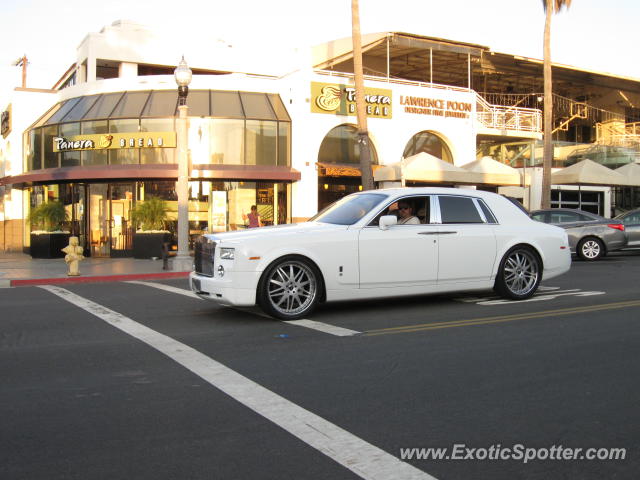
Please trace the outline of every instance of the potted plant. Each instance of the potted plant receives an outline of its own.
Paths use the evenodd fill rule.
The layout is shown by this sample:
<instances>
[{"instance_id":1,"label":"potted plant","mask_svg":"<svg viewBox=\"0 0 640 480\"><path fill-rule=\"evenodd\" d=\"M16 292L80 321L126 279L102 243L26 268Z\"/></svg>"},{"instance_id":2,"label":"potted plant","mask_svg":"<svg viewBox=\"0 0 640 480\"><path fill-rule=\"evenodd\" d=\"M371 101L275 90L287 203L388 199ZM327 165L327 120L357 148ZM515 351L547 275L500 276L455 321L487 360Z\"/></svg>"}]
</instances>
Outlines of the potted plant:
<instances>
[{"instance_id":1,"label":"potted plant","mask_svg":"<svg viewBox=\"0 0 640 480\"><path fill-rule=\"evenodd\" d=\"M68 214L63 204L59 201L51 201L43 203L32 209L28 217L33 229L30 236L30 251L32 258L61 258L65 255L62 249L67 246L71 232L63 229L63 225L68 219Z\"/></svg>"},{"instance_id":2,"label":"potted plant","mask_svg":"<svg viewBox=\"0 0 640 480\"><path fill-rule=\"evenodd\" d=\"M165 229L165 225L168 215L168 210L166 202L158 197L149 197L147 200L137 203L131 214L131 218L137 229L133 237L133 257L139 259L160 258L162 254L163 243L171 241L171 233Z\"/></svg>"}]
</instances>

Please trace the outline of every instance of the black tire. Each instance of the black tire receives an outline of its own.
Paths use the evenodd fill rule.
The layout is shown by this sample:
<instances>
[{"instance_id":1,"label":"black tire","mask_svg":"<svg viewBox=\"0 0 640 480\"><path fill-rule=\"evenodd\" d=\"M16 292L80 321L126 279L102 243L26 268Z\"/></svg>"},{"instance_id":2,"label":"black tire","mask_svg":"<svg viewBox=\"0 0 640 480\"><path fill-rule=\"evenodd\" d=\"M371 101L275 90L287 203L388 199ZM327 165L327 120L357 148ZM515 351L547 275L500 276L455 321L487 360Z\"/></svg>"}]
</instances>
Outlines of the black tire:
<instances>
[{"instance_id":1,"label":"black tire","mask_svg":"<svg viewBox=\"0 0 640 480\"><path fill-rule=\"evenodd\" d=\"M516 246L506 253L501 262L495 282L494 289L499 295L505 298L516 300L521 300L529 298L534 295L539 285L542 278L542 263L539 257L531 248L524 246Z\"/></svg>"},{"instance_id":2,"label":"black tire","mask_svg":"<svg viewBox=\"0 0 640 480\"><path fill-rule=\"evenodd\" d=\"M605 248L603 242L599 239L595 237L588 237L581 239L577 246L576 252L581 259L587 261L594 261L599 259L603 257L606 253Z\"/></svg>"},{"instance_id":3,"label":"black tire","mask_svg":"<svg viewBox=\"0 0 640 480\"><path fill-rule=\"evenodd\" d=\"M311 314L315 308L320 298L323 286L321 274L313 263L304 258L296 256L286 256L275 261L265 270L259 282L257 294L257 302L268 315L285 320L293 320L302 318Z\"/></svg>"}]
</instances>

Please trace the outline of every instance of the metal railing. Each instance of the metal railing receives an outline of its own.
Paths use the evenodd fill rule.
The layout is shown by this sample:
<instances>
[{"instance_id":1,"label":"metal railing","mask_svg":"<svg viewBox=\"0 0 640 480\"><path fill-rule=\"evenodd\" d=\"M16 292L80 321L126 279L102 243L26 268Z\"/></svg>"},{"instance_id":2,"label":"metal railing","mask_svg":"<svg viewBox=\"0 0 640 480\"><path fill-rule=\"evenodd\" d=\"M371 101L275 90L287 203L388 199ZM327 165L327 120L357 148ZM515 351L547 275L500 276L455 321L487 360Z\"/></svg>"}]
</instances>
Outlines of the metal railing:
<instances>
[{"instance_id":1,"label":"metal railing","mask_svg":"<svg viewBox=\"0 0 640 480\"><path fill-rule=\"evenodd\" d=\"M497 105L490 104L478 94L476 94L476 116L479 122L487 128L503 130L536 132L537 133L542 132L542 111L532 108Z\"/></svg>"}]
</instances>

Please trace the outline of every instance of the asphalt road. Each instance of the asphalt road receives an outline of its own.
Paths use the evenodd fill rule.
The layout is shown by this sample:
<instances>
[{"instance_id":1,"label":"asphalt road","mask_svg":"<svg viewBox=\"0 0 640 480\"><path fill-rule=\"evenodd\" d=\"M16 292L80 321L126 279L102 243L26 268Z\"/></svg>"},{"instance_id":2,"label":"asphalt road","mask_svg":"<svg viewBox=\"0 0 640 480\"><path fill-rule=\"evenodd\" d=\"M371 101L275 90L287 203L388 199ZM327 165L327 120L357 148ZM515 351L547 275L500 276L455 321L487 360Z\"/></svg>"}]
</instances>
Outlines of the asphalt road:
<instances>
[{"instance_id":1,"label":"asphalt road","mask_svg":"<svg viewBox=\"0 0 640 480\"><path fill-rule=\"evenodd\" d=\"M502 302L490 292L323 305L311 318L320 325L288 324L263 317L259 311L222 308L188 295L186 280L146 284L120 283L71 285L54 291L38 287L0 289L0 479L350 479L354 478L523 479L636 479L640 470L640 298L640 252L624 252L595 263L575 262L567 275L547 281L532 302ZM553 458L568 448L625 449L624 460L567 460ZM450 459L414 459L399 462L403 448L446 448ZM525 461L516 457L519 447L543 457ZM471 458L451 459L454 450ZM322 331L323 324L344 329ZM181 290L161 290L158 285Z\"/></svg>"}]
</instances>

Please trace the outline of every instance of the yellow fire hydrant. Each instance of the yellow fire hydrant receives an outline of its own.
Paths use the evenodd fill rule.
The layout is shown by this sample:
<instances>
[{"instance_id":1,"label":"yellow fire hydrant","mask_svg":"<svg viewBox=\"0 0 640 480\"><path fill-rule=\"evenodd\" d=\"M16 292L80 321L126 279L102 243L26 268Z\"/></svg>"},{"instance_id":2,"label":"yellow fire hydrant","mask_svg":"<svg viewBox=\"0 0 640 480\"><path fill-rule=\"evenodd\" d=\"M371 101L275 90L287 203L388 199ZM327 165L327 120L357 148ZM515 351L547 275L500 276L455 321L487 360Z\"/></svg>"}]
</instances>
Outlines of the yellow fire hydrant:
<instances>
[{"instance_id":1,"label":"yellow fire hydrant","mask_svg":"<svg viewBox=\"0 0 640 480\"><path fill-rule=\"evenodd\" d=\"M61 250L66 254L64 258L65 262L68 266L68 276L79 276L79 262L85 258L83 255L83 247L80 246L78 237L72 235L69 240L69 245Z\"/></svg>"}]
</instances>

